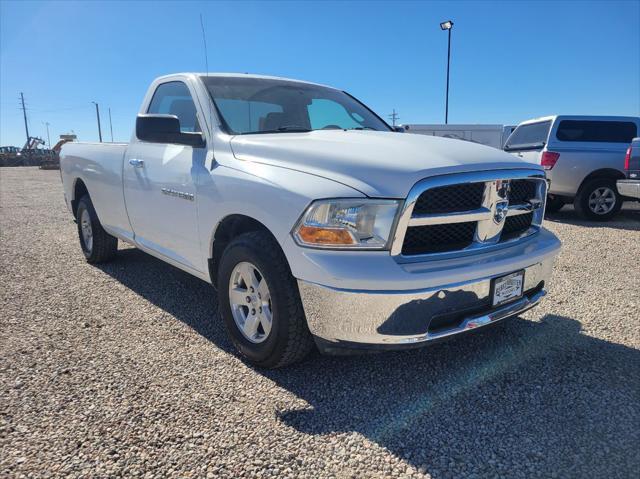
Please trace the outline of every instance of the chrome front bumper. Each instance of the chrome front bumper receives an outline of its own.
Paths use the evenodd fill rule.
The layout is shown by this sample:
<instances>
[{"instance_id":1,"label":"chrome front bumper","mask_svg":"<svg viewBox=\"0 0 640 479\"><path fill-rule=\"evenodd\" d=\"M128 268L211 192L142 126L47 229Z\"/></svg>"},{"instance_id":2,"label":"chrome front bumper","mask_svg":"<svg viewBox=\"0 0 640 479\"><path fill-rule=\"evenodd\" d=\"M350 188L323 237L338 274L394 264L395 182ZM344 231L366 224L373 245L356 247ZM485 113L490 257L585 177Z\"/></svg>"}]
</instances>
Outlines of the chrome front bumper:
<instances>
[{"instance_id":1,"label":"chrome front bumper","mask_svg":"<svg viewBox=\"0 0 640 479\"><path fill-rule=\"evenodd\" d=\"M466 282L421 290L405 291L369 291L336 289L299 280L298 284L309 328L323 350L328 351L341 348L388 348L392 349L409 347L440 339L491 324L523 312L533 307L546 295L545 286L551 277L554 255L550 255L539 262L525 268L523 296L511 303L493 308L491 304L491 289L492 279L503 274Z\"/></svg>"}]
</instances>

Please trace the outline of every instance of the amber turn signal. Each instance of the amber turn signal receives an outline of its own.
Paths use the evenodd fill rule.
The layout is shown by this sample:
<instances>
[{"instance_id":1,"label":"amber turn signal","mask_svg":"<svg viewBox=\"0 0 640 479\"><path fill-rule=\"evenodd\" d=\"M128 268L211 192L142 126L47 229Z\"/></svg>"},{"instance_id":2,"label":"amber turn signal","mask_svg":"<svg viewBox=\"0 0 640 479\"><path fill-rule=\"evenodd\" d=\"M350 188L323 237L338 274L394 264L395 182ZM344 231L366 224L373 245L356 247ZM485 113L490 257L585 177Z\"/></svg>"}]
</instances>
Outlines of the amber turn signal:
<instances>
[{"instance_id":1,"label":"amber turn signal","mask_svg":"<svg viewBox=\"0 0 640 479\"><path fill-rule=\"evenodd\" d=\"M343 229L332 229L301 225L297 232L298 235L301 240L308 244L329 245L350 245L354 244L354 240L351 234L347 231Z\"/></svg>"}]
</instances>

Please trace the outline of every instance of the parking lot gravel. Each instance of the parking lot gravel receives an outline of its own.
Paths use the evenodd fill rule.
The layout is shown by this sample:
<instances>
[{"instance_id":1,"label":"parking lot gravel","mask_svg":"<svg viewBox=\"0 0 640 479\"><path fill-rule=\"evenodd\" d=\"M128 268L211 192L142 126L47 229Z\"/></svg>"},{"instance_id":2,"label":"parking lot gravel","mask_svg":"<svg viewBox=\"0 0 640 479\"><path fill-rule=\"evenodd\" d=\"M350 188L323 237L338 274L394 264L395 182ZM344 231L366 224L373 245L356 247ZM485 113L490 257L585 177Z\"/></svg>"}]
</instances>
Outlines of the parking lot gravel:
<instances>
[{"instance_id":1,"label":"parking lot gravel","mask_svg":"<svg viewBox=\"0 0 640 479\"><path fill-rule=\"evenodd\" d=\"M117 261L96 267L85 263L78 244L75 226L63 202L59 172L25 168L4 168L0 170L1 310L0 365L0 477L174 476L185 477L416 477L446 478L515 477L637 477L640 461L640 207L629 205L613 223L583 223L569 206L545 222L564 242L548 297L539 307L489 329L415 351L329 358L317 354L302 364L275 372L253 369L235 356L217 314L211 286L122 243Z\"/></svg>"}]
</instances>

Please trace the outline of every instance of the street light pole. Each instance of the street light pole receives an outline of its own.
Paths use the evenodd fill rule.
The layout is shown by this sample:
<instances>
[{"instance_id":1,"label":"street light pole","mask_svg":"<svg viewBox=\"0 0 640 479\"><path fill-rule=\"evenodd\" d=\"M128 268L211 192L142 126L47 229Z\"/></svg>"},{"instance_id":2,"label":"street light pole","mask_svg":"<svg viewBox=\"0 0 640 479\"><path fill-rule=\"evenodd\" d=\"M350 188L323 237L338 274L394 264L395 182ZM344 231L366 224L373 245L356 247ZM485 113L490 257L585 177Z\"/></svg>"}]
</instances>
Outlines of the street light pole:
<instances>
[{"instance_id":1,"label":"street light pole","mask_svg":"<svg viewBox=\"0 0 640 479\"><path fill-rule=\"evenodd\" d=\"M99 141L102 142L102 138L101 127L99 111L99 106L97 102L93 101L92 102L96 108L96 112L98 128L99 136Z\"/></svg>"},{"instance_id":2,"label":"street light pole","mask_svg":"<svg viewBox=\"0 0 640 479\"><path fill-rule=\"evenodd\" d=\"M112 124L111 115L111 111L110 107L108 108L109 116L110 131L111 139L112 144L113 142L113 133Z\"/></svg>"},{"instance_id":3,"label":"street light pole","mask_svg":"<svg viewBox=\"0 0 640 479\"><path fill-rule=\"evenodd\" d=\"M445 124L448 124L448 117L449 95L449 88L450 68L451 46L451 33L454 23L450 20L440 23L441 30L448 30L448 50L447 65L446 88L446 96L445 119Z\"/></svg>"}]
</instances>

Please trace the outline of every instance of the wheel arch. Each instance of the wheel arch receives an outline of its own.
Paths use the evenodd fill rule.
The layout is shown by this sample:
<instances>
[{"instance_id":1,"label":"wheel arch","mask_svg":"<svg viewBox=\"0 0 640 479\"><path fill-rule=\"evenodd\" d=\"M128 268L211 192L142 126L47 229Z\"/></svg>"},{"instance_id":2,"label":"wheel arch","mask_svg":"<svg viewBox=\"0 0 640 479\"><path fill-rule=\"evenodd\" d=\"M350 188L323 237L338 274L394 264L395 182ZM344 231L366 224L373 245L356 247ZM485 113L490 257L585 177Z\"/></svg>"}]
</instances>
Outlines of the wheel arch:
<instances>
[{"instance_id":1,"label":"wheel arch","mask_svg":"<svg viewBox=\"0 0 640 479\"><path fill-rule=\"evenodd\" d=\"M77 218L77 210L79 201L85 194L90 196L87 186L81 178L76 178L72 190L71 207L74 218Z\"/></svg>"},{"instance_id":2,"label":"wheel arch","mask_svg":"<svg viewBox=\"0 0 640 479\"><path fill-rule=\"evenodd\" d=\"M250 216L242 214L230 214L222 219L216 226L212 234L212 238L210 242L210 248L208 258L208 266L211 283L214 287L217 287L217 280L218 268L222 254L227 245L235 238L240 235L248 232L257 231L263 231L272 236L277 244L281 247L279 242L271 230L260 221Z\"/></svg>"},{"instance_id":3,"label":"wheel arch","mask_svg":"<svg viewBox=\"0 0 640 479\"><path fill-rule=\"evenodd\" d=\"M603 168L594 171L588 174L582 181L577 191L580 192L586 183L594 179L599 178L604 178L613 180L624 179L626 175L619 170L611 168Z\"/></svg>"}]
</instances>

